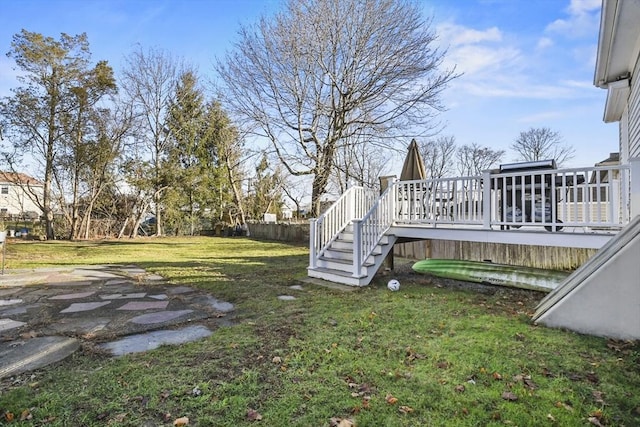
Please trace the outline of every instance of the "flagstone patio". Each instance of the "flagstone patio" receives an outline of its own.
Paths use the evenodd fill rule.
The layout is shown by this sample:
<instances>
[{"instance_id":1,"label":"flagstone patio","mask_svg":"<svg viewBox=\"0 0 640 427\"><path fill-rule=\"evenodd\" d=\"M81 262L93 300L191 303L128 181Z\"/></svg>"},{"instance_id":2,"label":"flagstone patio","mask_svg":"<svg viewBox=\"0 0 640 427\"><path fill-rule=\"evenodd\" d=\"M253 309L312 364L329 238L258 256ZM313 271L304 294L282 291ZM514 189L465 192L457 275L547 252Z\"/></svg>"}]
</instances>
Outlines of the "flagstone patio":
<instances>
[{"instance_id":1,"label":"flagstone patio","mask_svg":"<svg viewBox=\"0 0 640 427\"><path fill-rule=\"evenodd\" d=\"M232 324L235 307L232 303L220 300L209 294L186 286L174 286L156 274L149 274L138 266L106 265L34 270L14 272L0 276L0 378L39 368L63 359L81 348L99 349L115 356L150 350L162 345L175 345L209 337L217 327Z\"/></svg>"}]
</instances>

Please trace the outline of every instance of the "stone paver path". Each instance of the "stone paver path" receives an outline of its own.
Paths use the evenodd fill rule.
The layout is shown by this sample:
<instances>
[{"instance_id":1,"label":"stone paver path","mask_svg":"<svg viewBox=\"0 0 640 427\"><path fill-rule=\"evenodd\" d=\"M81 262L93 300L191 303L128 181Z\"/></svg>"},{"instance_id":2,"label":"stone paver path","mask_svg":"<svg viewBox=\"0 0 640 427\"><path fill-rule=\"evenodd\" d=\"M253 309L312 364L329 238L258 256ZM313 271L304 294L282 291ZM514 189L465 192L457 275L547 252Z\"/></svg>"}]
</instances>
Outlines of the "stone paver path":
<instances>
[{"instance_id":1,"label":"stone paver path","mask_svg":"<svg viewBox=\"0 0 640 427\"><path fill-rule=\"evenodd\" d=\"M85 342L116 356L153 349L161 345L173 345L205 338L211 335L216 327L231 324L233 317L234 305L211 295L186 286L173 286L156 274L149 274L138 266L108 265L53 269L41 269L22 272L11 272L0 276L0 378L39 368L58 361L73 353Z\"/></svg>"}]
</instances>

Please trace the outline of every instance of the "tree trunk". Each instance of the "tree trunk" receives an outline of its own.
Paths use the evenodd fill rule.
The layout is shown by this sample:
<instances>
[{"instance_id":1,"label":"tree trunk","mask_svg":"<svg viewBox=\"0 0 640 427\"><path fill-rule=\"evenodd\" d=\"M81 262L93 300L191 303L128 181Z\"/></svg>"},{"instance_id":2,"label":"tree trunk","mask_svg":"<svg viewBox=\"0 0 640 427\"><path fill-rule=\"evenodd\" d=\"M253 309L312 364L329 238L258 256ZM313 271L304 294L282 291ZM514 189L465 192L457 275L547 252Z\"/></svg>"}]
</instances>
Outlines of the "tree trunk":
<instances>
[{"instance_id":1,"label":"tree trunk","mask_svg":"<svg viewBox=\"0 0 640 427\"><path fill-rule=\"evenodd\" d=\"M233 169L228 157L225 160L225 161L229 182L233 192L234 201L240 213L241 221L241 225L246 223L245 215L242 203L241 193L236 184Z\"/></svg>"},{"instance_id":2,"label":"tree trunk","mask_svg":"<svg viewBox=\"0 0 640 427\"><path fill-rule=\"evenodd\" d=\"M311 217L317 218L321 213L321 196L325 194L328 181L330 173L330 167L324 167L317 170L313 180L312 187L311 212Z\"/></svg>"},{"instance_id":3,"label":"tree trunk","mask_svg":"<svg viewBox=\"0 0 640 427\"><path fill-rule=\"evenodd\" d=\"M121 239L123 236L126 229L126 227L129 221L129 217L125 218L125 219L123 224L119 231L118 236L117 234L117 239Z\"/></svg>"}]
</instances>

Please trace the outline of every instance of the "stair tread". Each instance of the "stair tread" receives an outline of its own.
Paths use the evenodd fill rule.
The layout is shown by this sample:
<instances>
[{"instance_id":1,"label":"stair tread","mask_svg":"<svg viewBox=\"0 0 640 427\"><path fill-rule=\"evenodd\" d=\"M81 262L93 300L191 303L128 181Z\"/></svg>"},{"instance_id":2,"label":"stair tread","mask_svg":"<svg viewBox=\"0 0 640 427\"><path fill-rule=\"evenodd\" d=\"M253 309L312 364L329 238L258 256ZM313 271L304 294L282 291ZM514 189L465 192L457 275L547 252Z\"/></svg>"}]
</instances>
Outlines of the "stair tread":
<instances>
[{"instance_id":1,"label":"stair tread","mask_svg":"<svg viewBox=\"0 0 640 427\"><path fill-rule=\"evenodd\" d=\"M329 252L348 253L353 253L353 252L352 248L338 248L330 247L325 251ZM382 252L380 251L374 251L373 255L377 255L378 254Z\"/></svg>"},{"instance_id":2,"label":"stair tread","mask_svg":"<svg viewBox=\"0 0 640 427\"><path fill-rule=\"evenodd\" d=\"M312 270L323 273L336 275L337 276L348 277L346 278L354 277L351 272L346 272L341 270L337 270L323 267L317 267L313 269ZM366 277L365 275L361 275L360 277Z\"/></svg>"},{"instance_id":3,"label":"stair tread","mask_svg":"<svg viewBox=\"0 0 640 427\"><path fill-rule=\"evenodd\" d=\"M337 258L333 258L322 256L319 259L324 261L333 262L346 265L350 265L353 264L353 260L348 260ZM363 267L366 267L374 265L374 263L365 261L363 264Z\"/></svg>"}]
</instances>

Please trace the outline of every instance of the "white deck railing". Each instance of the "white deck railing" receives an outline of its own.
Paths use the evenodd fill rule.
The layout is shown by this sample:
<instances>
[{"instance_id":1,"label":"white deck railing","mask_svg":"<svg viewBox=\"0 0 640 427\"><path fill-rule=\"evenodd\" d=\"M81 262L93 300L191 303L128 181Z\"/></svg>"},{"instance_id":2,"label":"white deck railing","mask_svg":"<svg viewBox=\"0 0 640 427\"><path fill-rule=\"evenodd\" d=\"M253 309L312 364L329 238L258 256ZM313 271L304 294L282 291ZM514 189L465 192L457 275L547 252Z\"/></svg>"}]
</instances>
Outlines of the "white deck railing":
<instances>
[{"instance_id":1,"label":"white deck railing","mask_svg":"<svg viewBox=\"0 0 640 427\"><path fill-rule=\"evenodd\" d=\"M376 200L378 196L374 190L368 189L361 187L355 186L350 188L326 211L316 219L310 219L310 267L315 268L317 259L322 256L325 251L337 237L354 219L361 218L369 211Z\"/></svg>"},{"instance_id":2,"label":"white deck railing","mask_svg":"<svg viewBox=\"0 0 640 427\"><path fill-rule=\"evenodd\" d=\"M398 196L396 222L411 224L442 224L481 225L485 228L500 227L542 226L551 231L566 227L583 227L619 229L629 221L629 166L609 166L490 174L486 173L480 176L447 178L396 182Z\"/></svg>"},{"instance_id":3,"label":"white deck railing","mask_svg":"<svg viewBox=\"0 0 640 427\"><path fill-rule=\"evenodd\" d=\"M353 220L354 246L353 269L353 275L359 278L362 265L373 252L388 229L393 224L394 220L396 193L396 188L391 186L384 192L369 211L360 219Z\"/></svg>"}]
</instances>

